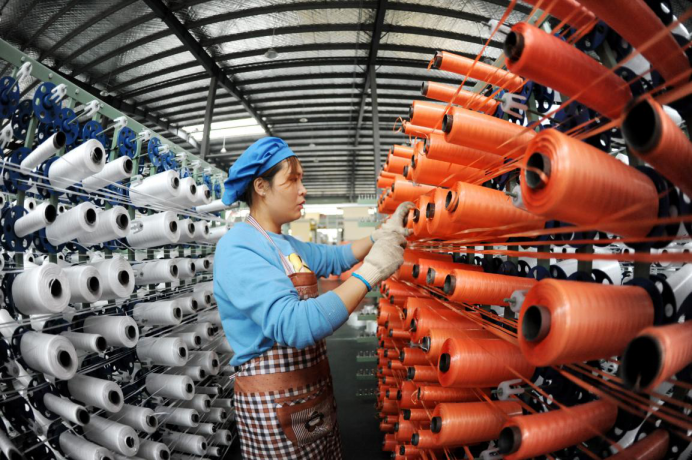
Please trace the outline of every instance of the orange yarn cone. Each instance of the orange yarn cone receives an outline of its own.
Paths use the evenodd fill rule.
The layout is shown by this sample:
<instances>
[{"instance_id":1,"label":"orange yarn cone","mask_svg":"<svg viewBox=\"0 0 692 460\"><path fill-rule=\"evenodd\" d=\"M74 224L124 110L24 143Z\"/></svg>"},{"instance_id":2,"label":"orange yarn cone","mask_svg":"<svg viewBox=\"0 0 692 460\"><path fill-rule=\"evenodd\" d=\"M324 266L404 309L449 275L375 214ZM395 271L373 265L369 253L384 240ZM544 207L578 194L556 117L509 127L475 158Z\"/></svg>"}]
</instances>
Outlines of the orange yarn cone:
<instances>
[{"instance_id":1,"label":"orange yarn cone","mask_svg":"<svg viewBox=\"0 0 692 460\"><path fill-rule=\"evenodd\" d=\"M506 421L510 417L522 414L522 407L517 401L495 401L491 402L443 403L437 405L432 413L431 428L437 446L454 447L479 443L497 439Z\"/></svg>"},{"instance_id":2,"label":"orange yarn cone","mask_svg":"<svg viewBox=\"0 0 692 460\"><path fill-rule=\"evenodd\" d=\"M457 86L429 81L423 83L421 91L422 95L428 98L448 103L454 99L453 103L460 106L471 110L478 111L491 115L495 114L500 103L494 99L462 89L457 94Z\"/></svg>"},{"instance_id":3,"label":"orange yarn cone","mask_svg":"<svg viewBox=\"0 0 692 460\"><path fill-rule=\"evenodd\" d=\"M450 338L469 339L495 338L496 337L493 333L479 327L476 329L441 329L435 328L429 329L427 335L420 340L420 344L423 349L428 351L425 352L430 362L437 364L445 341Z\"/></svg>"},{"instance_id":4,"label":"orange yarn cone","mask_svg":"<svg viewBox=\"0 0 692 460\"><path fill-rule=\"evenodd\" d=\"M518 347L502 339L468 339L450 338L444 342L441 352L438 367L438 379L445 388L453 386L469 388L474 387L495 387L504 381L517 378L517 373L529 380L534 373L535 367L528 362Z\"/></svg>"},{"instance_id":5,"label":"orange yarn cone","mask_svg":"<svg viewBox=\"0 0 692 460\"><path fill-rule=\"evenodd\" d=\"M446 277L444 290L449 300L455 302L475 304L509 306L507 300L514 291L531 289L538 282L532 278L525 278L464 270L454 270Z\"/></svg>"},{"instance_id":6,"label":"orange yarn cone","mask_svg":"<svg viewBox=\"0 0 692 460\"><path fill-rule=\"evenodd\" d=\"M643 288L635 286L618 286L549 279L544 279L531 289L525 297L519 317L519 345L524 355L533 365L540 366L564 364L620 355L631 340L643 329L654 324L654 310L651 298Z\"/></svg>"},{"instance_id":7,"label":"orange yarn cone","mask_svg":"<svg viewBox=\"0 0 692 460\"><path fill-rule=\"evenodd\" d=\"M514 92L522 88L524 83L523 79L517 75L494 66L480 62L476 62L472 59L450 53L444 51L436 52L431 68L452 72L459 74L504 88L510 92Z\"/></svg>"},{"instance_id":8,"label":"orange yarn cone","mask_svg":"<svg viewBox=\"0 0 692 460\"><path fill-rule=\"evenodd\" d=\"M617 454L608 458L611 460L663 460L667 454L670 436L667 430L658 429L648 435Z\"/></svg>"}]
</instances>

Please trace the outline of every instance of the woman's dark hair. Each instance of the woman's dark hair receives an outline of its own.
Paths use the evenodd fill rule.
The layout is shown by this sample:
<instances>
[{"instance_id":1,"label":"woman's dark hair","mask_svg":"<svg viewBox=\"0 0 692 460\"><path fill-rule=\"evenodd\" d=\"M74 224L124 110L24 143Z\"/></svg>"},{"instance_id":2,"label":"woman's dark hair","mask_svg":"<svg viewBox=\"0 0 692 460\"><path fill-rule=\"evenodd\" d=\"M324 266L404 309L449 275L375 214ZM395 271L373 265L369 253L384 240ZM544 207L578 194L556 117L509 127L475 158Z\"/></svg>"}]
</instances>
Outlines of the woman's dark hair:
<instances>
[{"instance_id":1,"label":"woman's dark hair","mask_svg":"<svg viewBox=\"0 0 692 460\"><path fill-rule=\"evenodd\" d=\"M295 156L292 156L281 161L258 177L268 182L271 188L273 184L274 177L283 169L283 165L287 165L290 175L297 174L300 163L299 159ZM252 193L254 189L254 180L257 178L253 178L246 190L240 198L240 200L246 203L250 208L252 205Z\"/></svg>"}]
</instances>

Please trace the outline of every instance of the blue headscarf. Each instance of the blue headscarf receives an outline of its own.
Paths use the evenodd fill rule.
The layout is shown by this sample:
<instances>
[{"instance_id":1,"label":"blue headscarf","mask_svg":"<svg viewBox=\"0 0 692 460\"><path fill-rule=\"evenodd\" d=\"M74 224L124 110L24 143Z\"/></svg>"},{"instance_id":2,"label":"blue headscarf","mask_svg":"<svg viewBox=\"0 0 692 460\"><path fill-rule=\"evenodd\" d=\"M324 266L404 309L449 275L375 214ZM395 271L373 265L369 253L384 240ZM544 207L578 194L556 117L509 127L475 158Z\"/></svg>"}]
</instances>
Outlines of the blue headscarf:
<instances>
[{"instance_id":1,"label":"blue headscarf","mask_svg":"<svg viewBox=\"0 0 692 460\"><path fill-rule=\"evenodd\" d=\"M222 202L227 206L232 204L238 200L243 194L252 181L285 159L296 155L281 138L273 137L265 137L257 141L247 148L234 163L229 170L228 177L224 183L225 189L222 198Z\"/></svg>"}]
</instances>

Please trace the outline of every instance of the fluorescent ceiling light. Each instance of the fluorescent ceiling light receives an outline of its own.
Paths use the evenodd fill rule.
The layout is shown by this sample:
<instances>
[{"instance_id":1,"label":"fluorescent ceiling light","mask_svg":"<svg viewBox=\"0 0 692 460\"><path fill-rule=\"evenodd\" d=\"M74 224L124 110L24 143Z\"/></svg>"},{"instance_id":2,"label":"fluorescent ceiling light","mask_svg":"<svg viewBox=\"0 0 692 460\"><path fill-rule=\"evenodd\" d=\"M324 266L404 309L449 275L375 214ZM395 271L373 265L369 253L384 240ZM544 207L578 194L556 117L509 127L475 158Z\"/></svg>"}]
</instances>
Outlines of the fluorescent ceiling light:
<instances>
[{"instance_id":1,"label":"fluorescent ceiling light","mask_svg":"<svg viewBox=\"0 0 692 460\"><path fill-rule=\"evenodd\" d=\"M216 139L248 136L260 134L266 134L265 130L260 126L254 118L245 118L243 119L212 123L210 129L210 139ZM182 130L191 135L196 141L202 141L204 124L184 126Z\"/></svg>"}]
</instances>

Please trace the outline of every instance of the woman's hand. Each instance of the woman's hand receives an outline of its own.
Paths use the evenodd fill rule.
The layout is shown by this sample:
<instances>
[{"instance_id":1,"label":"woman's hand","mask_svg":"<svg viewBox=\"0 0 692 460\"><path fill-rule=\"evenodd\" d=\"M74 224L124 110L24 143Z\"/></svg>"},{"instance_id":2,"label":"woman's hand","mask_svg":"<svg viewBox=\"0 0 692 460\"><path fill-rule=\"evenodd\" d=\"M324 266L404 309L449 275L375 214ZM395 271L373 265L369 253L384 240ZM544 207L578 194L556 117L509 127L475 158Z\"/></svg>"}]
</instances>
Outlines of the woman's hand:
<instances>
[{"instance_id":1,"label":"woman's hand","mask_svg":"<svg viewBox=\"0 0 692 460\"><path fill-rule=\"evenodd\" d=\"M386 235L392 233L396 233L406 237L410 234L409 229L406 229L403 222L405 217L412 208L416 206L411 202L404 202L399 205L394 213L384 224L371 235L372 242L374 242Z\"/></svg>"}]
</instances>

